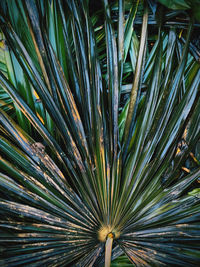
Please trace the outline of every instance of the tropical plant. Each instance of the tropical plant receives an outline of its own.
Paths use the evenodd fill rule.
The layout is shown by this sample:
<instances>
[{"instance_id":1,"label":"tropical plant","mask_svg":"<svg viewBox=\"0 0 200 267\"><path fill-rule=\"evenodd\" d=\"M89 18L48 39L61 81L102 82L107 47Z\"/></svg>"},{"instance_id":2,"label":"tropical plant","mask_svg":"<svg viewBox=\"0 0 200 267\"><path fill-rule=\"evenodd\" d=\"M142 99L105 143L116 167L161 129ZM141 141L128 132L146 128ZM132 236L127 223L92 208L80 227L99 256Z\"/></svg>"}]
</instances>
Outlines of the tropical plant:
<instances>
[{"instance_id":1,"label":"tropical plant","mask_svg":"<svg viewBox=\"0 0 200 267\"><path fill-rule=\"evenodd\" d=\"M199 99L200 67L195 55L199 55L190 43L194 17L182 11L166 11L162 6L156 7L153 2L127 1L101 1L95 9L93 0L54 0L50 1L30 0L0 0L0 24L2 29L0 76L0 130L1 134L0 145L0 186L1 198L0 202L1 266L104 266L109 267L111 261L124 253L135 266L197 266L200 262L200 200L198 194L188 192L197 187L197 180L200 176L199 153L195 148L198 144L200 135L200 103ZM184 15L187 19L183 27L176 27L178 23L167 23L171 20L176 20L177 14ZM156 21L148 31L148 18ZM121 267L125 256L121 256Z\"/></svg>"}]
</instances>

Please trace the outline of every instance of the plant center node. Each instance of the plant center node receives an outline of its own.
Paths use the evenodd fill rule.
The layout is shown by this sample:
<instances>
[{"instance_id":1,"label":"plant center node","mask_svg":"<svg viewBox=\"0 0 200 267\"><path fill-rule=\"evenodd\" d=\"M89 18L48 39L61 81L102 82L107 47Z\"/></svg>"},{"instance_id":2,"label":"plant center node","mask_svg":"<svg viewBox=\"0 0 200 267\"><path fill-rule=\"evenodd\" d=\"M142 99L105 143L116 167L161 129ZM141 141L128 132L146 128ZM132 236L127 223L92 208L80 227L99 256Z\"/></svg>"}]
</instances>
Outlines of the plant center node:
<instances>
[{"instance_id":1,"label":"plant center node","mask_svg":"<svg viewBox=\"0 0 200 267\"><path fill-rule=\"evenodd\" d=\"M114 238L114 234L112 233L110 233L106 236L109 238L115 239Z\"/></svg>"},{"instance_id":2,"label":"plant center node","mask_svg":"<svg viewBox=\"0 0 200 267\"><path fill-rule=\"evenodd\" d=\"M105 242L108 237L111 238L116 239L114 238L119 238L120 234L120 232L112 227L113 226L108 225L104 226L106 225L103 225L98 232L98 238L101 242Z\"/></svg>"}]
</instances>

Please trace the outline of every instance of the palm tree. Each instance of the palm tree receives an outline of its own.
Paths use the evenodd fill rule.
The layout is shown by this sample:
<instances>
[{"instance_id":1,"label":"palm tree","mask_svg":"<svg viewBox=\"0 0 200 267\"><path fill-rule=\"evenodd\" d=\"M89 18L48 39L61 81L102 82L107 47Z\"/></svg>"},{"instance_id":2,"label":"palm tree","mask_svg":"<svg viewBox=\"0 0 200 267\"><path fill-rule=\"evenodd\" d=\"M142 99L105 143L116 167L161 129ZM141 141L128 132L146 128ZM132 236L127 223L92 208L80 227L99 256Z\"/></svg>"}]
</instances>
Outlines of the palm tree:
<instances>
[{"instance_id":1,"label":"palm tree","mask_svg":"<svg viewBox=\"0 0 200 267\"><path fill-rule=\"evenodd\" d=\"M0 23L2 29L0 77L1 89L0 130L1 134L0 145L1 155L0 192L1 266L103 266L109 267L111 261L124 253L135 266L197 266L200 261L200 207L198 194L188 192L195 188L200 174L198 151L194 149L198 145L200 134L199 127L200 107L199 94L200 68L195 56L196 51L190 42L193 25L193 17L178 11L166 11L160 6L143 4L138 1L103 1L93 8L94 2L86 0L54 0L50 1L30 0L3 1L0 4ZM176 21L177 13L187 19L180 30ZM148 19L155 22L152 29L148 30Z\"/></svg>"}]
</instances>

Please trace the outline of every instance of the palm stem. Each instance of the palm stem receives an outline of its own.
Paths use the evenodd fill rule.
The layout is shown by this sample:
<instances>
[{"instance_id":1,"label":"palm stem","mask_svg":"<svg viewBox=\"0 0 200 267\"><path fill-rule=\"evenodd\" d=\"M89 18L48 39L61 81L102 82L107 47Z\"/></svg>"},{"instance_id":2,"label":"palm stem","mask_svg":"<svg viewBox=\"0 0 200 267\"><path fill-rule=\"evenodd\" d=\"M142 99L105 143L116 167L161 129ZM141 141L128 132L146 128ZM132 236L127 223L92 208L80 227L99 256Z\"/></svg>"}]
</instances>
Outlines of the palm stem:
<instances>
[{"instance_id":1,"label":"palm stem","mask_svg":"<svg viewBox=\"0 0 200 267\"><path fill-rule=\"evenodd\" d=\"M113 234L111 233L109 233L106 241L105 248L105 267L110 267L111 259L112 250L113 238Z\"/></svg>"}]
</instances>

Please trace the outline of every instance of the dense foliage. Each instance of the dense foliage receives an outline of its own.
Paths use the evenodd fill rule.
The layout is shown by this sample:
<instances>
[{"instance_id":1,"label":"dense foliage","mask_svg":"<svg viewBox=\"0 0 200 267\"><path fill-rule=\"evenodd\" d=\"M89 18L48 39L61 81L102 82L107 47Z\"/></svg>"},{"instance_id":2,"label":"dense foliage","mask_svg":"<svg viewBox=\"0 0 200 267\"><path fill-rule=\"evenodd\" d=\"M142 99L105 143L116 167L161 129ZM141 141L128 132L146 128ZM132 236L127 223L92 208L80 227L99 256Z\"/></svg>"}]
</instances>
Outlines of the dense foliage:
<instances>
[{"instance_id":1,"label":"dense foliage","mask_svg":"<svg viewBox=\"0 0 200 267\"><path fill-rule=\"evenodd\" d=\"M199 29L189 5L181 10L170 10L155 1L109 1L105 0L94 5L94 1L84 0L11 0L1 0L0 5L1 47L0 62L0 197L0 266L99 266L110 266L110 258L115 259L124 253L135 266L198 266L200 262L200 201L198 185L200 174L200 111L200 69L198 48L191 41L191 34ZM124 262L124 255L114 267Z\"/></svg>"}]
</instances>

